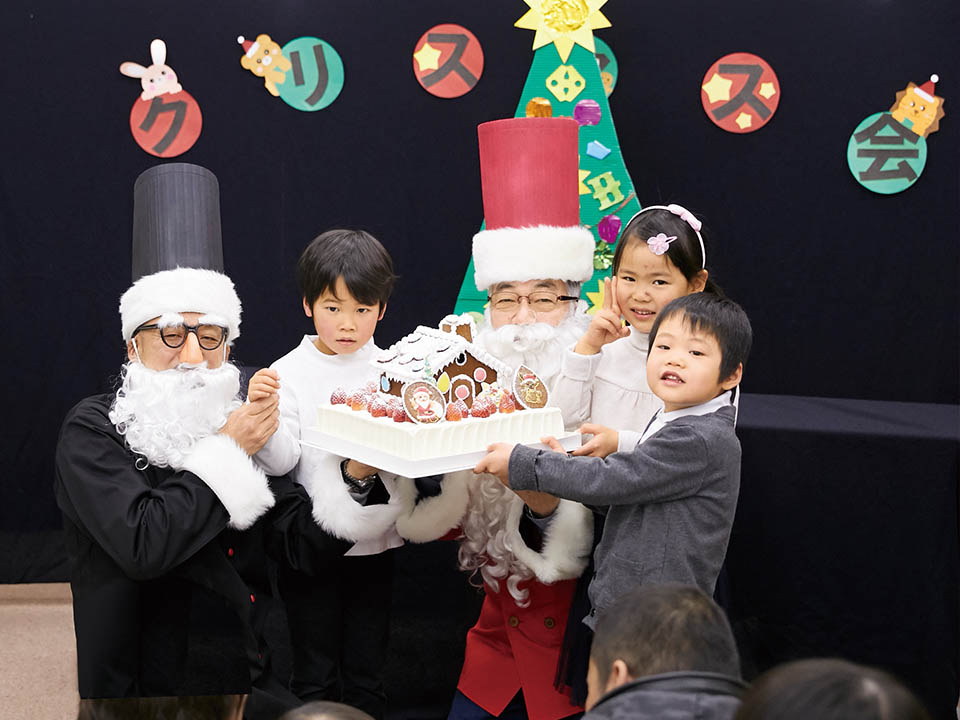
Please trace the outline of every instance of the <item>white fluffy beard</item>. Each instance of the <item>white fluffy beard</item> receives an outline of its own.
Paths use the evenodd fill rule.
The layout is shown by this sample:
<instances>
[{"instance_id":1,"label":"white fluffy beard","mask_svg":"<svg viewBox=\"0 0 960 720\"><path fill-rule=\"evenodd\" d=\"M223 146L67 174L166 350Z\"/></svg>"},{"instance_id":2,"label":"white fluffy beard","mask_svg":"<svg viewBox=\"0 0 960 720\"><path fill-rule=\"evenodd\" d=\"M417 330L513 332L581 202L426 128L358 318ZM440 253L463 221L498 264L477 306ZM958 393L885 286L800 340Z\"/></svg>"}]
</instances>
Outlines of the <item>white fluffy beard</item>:
<instances>
[{"instance_id":1,"label":"white fluffy beard","mask_svg":"<svg viewBox=\"0 0 960 720\"><path fill-rule=\"evenodd\" d=\"M520 583L534 577L534 572L516 558L508 536L508 518L511 506L514 502L523 502L512 491L506 488L493 475L472 475L468 485L469 505L461 523L463 535L458 550L458 558L461 568L473 575L479 573L483 581L496 593L500 590L499 581L505 579L508 592L519 607L527 607L529 603L529 590L519 587Z\"/></svg>"},{"instance_id":2,"label":"white fluffy beard","mask_svg":"<svg viewBox=\"0 0 960 720\"><path fill-rule=\"evenodd\" d=\"M533 370L549 387L559 370L563 351L577 342L589 326L590 317L578 309L555 327L544 322L525 325L510 324L494 329L490 324L488 311L483 325L478 332L477 344L501 361L515 369L522 364Z\"/></svg>"},{"instance_id":3,"label":"white fluffy beard","mask_svg":"<svg viewBox=\"0 0 960 720\"><path fill-rule=\"evenodd\" d=\"M129 362L122 368L122 380L108 417L137 457L136 466L143 470L148 465L180 469L186 456L198 440L215 433L223 426L230 413L242 404L238 397L240 368L228 362L215 369L208 369L205 365L180 365L173 369L162 371L151 370L138 362Z\"/></svg>"}]
</instances>

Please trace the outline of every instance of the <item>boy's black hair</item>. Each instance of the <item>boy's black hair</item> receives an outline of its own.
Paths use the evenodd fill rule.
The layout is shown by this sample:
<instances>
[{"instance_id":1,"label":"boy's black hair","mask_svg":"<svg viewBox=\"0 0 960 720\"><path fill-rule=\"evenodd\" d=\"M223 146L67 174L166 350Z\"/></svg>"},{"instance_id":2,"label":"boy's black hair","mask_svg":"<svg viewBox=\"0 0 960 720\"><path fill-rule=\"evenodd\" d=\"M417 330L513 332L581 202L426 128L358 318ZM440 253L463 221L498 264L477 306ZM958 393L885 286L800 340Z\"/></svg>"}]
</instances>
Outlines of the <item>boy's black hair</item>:
<instances>
[{"instance_id":1,"label":"boy's black hair","mask_svg":"<svg viewBox=\"0 0 960 720\"><path fill-rule=\"evenodd\" d=\"M653 348L657 333L661 324L674 315L682 315L693 331L703 331L717 339L722 355L720 366L720 382L730 376L741 363L745 365L752 345L752 328L747 315L739 305L731 299L702 291L675 299L669 303L658 313L649 335L648 351Z\"/></svg>"},{"instance_id":2,"label":"boy's black hair","mask_svg":"<svg viewBox=\"0 0 960 720\"><path fill-rule=\"evenodd\" d=\"M297 266L298 286L308 305L312 307L319 296L328 290L335 292L337 277L343 277L348 290L358 302L367 305L379 305L381 311L386 305L397 277L394 273L392 260L388 252L376 238L362 230L334 229L323 233L314 239L303 252Z\"/></svg>"},{"instance_id":3,"label":"boy's black hair","mask_svg":"<svg viewBox=\"0 0 960 720\"><path fill-rule=\"evenodd\" d=\"M670 261L683 275L688 281L692 280L701 270L705 270L703 252L695 230L684 220L665 209L656 208L641 213L630 221L621 235L614 254L612 271L613 275L617 275L625 250L641 242L646 243L649 238L661 233L678 238L669 244L666 254ZM704 291L723 296L723 291L709 273Z\"/></svg>"},{"instance_id":4,"label":"boy's black hair","mask_svg":"<svg viewBox=\"0 0 960 720\"><path fill-rule=\"evenodd\" d=\"M591 658L598 670L601 688L606 685L613 662L618 659L624 661L631 677L638 678L670 672L694 671L719 673L732 677L740 678L740 660L731 628L723 610L698 587L675 583L643 585L623 595L598 618L591 648Z\"/></svg>"},{"instance_id":5,"label":"boy's black hair","mask_svg":"<svg viewBox=\"0 0 960 720\"><path fill-rule=\"evenodd\" d=\"M818 720L930 720L930 715L913 693L888 673L869 667L838 659L809 659L783 664L761 675L746 694L733 720L806 720L814 718Z\"/></svg>"}]
</instances>

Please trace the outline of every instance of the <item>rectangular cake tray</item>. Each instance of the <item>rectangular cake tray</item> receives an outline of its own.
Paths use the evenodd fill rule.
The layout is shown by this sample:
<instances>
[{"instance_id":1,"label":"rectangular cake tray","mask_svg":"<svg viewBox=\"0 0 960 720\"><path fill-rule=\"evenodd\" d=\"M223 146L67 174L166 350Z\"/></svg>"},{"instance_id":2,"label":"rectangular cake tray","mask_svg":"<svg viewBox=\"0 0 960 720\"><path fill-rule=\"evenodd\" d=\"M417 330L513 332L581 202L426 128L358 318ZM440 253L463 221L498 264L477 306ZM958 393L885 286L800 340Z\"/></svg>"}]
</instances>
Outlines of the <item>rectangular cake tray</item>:
<instances>
[{"instance_id":1,"label":"rectangular cake tray","mask_svg":"<svg viewBox=\"0 0 960 720\"><path fill-rule=\"evenodd\" d=\"M412 478L441 474L460 470L471 469L486 455L486 451L473 452L415 460L404 458L355 442L320 432L316 427L302 429L301 445L326 451L341 457L349 458L397 475ZM568 452L580 447L582 443L580 433L572 432L557 437L558 442ZM548 450L547 446L541 443L524 443L529 447Z\"/></svg>"}]
</instances>

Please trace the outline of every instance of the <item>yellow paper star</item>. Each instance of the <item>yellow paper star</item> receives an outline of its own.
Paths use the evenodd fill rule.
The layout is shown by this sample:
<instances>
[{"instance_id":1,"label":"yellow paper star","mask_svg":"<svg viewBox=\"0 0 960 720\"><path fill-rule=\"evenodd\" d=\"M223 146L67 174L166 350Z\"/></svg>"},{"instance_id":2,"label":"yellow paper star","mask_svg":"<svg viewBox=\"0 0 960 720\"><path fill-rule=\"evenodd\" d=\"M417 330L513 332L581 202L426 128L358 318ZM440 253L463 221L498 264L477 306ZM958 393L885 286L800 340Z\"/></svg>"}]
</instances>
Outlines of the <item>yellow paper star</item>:
<instances>
[{"instance_id":1,"label":"yellow paper star","mask_svg":"<svg viewBox=\"0 0 960 720\"><path fill-rule=\"evenodd\" d=\"M590 306L586 313L591 315L596 313L597 309L603 306L605 292L604 291L605 286L601 277L598 281L598 292L585 291Z\"/></svg>"},{"instance_id":2,"label":"yellow paper star","mask_svg":"<svg viewBox=\"0 0 960 720\"><path fill-rule=\"evenodd\" d=\"M752 116L745 112L741 112L734 121L741 129L745 129L752 126Z\"/></svg>"},{"instance_id":3,"label":"yellow paper star","mask_svg":"<svg viewBox=\"0 0 960 720\"><path fill-rule=\"evenodd\" d=\"M442 54L440 50L432 47L429 43L425 42L421 49L413 54L421 71L429 69L435 70L439 69L439 59Z\"/></svg>"},{"instance_id":4,"label":"yellow paper star","mask_svg":"<svg viewBox=\"0 0 960 720\"><path fill-rule=\"evenodd\" d=\"M720 101L726 101L730 99L730 91L733 81L722 77L720 74L715 72L711 78L706 84L702 85L702 89L707 93L710 104Z\"/></svg>"},{"instance_id":5,"label":"yellow paper star","mask_svg":"<svg viewBox=\"0 0 960 720\"><path fill-rule=\"evenodd\" d=\"M770 99L774 95L776 94L776 90L772 82L765 82L760 85L759 94L766 99Z\"/></svg>"},{"instance_id":6,"label":"yellow paper star","mask_svg":"<svg viewBox=\"0 0 960 720\"><path fill-rule=\"evenodd\" d=\"M579 194L581 195L593 193L591 189L587 187L583 181L591 174L591 171L581 170L583 169L578 169L579 181Z\"/></svg>"},{"instance_id":7,"label":"yellow paper star","mask_svg":"<svg viewBox=\"0 0 960 720\"><path fill-rule=\"evenodd\" d=\"M599 10L608 0L523 0L531 9L514 24L517 27L536 31L533 46L533 51L550 43L554 44L562 62L566 63L574 44L578 44L591 52L595 52L595 48L592 30L612 26Z\"/></svg>"}]
</instances>

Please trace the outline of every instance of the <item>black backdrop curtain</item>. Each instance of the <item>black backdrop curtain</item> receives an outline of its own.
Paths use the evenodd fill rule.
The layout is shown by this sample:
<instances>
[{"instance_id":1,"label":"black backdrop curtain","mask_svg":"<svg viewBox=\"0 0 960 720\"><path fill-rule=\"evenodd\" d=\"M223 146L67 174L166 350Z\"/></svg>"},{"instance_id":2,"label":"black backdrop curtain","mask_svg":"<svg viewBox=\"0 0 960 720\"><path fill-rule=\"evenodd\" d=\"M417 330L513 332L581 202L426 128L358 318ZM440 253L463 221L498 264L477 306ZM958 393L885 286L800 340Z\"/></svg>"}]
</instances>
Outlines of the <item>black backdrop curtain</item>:
<instances>
[{"instance_id":1,"label":"black backdrop curtain","mask_svg":"<svg viewBox=\"0 0 960 720\"><path fill-rule=\"evenodd\" d=\"M146 63L151 38L166 40L169 63L203 110L203 135L180 160L208 166L220 179L225 263L244 301L243 332L233 355L242 363L264 366L290 349L310 327L301 312L292 274L300 249L319 232L335 226L365 227L388 245L402 278L376 337L386 346L419 323L433 323L451 310L469 258L470 240L482 220L475 128L479 122L513 116L532 57L533 32L512 27L528 7L520 0L414 0L397 4L371 0L254 3L246 0L70 3L10 0L0 7L8 69L3 75L3 160L0 170L0 283L6 396L1 450L7 462L0 506L0 581L63 578L60 551L39 537L60 527L51 491L53 449L61 417L79 398L108 388L123 359L116 300L129 283L133 181L157 160L135 146L127 119L140 85L117 71L122 60ZM958 403L958 138L960 5L951 0L787 3L611 0L603 8L613 27L596 32L615 52L621 72L611 102L622 150L642 204L682 202L704 220L713 276L749 311L757 337L743 387L753 393L927 403ZM861 188L846 168L847 139L862 118L890 107L908 81L922 83L936 71L947 114L928 142L927 167L916 185L898 196L878 196ZM320 113L300 113L265 92L261 82L240 67L236 36L265 32L281 42L309 34L333 44L345 62L346 85L338 100ZM771 124L740 137L719 130L704 117L698 93L704 72L717 58L734 51L752 51L772 64L782 84L782 100ZM420 34L440 22L456 22L471 29L485 48L485 71L474 91L454 101L424 93L413 78L410 55Z\"/></svg>"}]
</instances>

